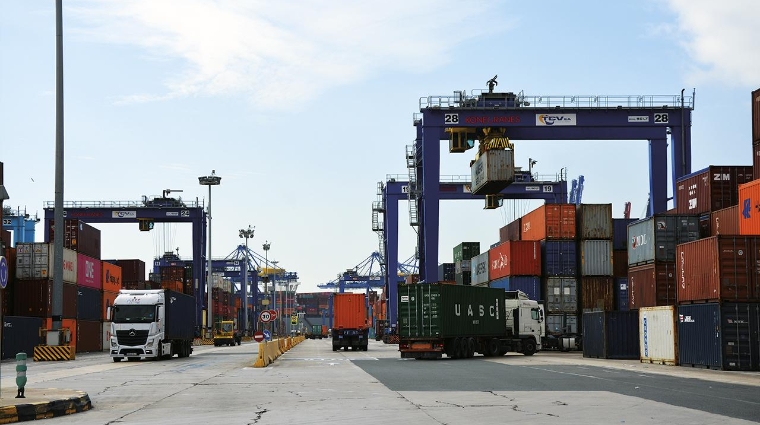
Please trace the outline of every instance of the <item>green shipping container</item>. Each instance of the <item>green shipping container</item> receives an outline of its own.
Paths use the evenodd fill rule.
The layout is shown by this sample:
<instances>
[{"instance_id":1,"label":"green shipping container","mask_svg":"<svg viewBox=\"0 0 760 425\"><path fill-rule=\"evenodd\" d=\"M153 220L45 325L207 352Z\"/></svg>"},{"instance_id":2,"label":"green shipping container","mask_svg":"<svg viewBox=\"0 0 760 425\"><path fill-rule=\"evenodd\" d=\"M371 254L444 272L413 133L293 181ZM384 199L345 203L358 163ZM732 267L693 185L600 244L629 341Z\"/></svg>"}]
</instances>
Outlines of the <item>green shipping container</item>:
<instances>
[{"instance_id":1,"label":"green shipping container","mask_svg":"<svg viewBox=\"0 0 760 425\"><path fill-rule=\"evenodd\" d=\"M453 248L453 263L464 260L469 260L476 256L480 254L480 242L462 242L462 243Z\"/></svg>"},{"instance_id":2,"label":"green shipping container","mask_svg":"<svg viewBox=\"0 0 760 425\"><path fill-rule=\"evenodd\" d=\"M467 286L444 284L418 284L414 285L398 285L398 311L399 335L403 338L445 338L461 336L499 336L505 334L506 320L504 313L504 289Z\"/></svg>"}]
</instances>

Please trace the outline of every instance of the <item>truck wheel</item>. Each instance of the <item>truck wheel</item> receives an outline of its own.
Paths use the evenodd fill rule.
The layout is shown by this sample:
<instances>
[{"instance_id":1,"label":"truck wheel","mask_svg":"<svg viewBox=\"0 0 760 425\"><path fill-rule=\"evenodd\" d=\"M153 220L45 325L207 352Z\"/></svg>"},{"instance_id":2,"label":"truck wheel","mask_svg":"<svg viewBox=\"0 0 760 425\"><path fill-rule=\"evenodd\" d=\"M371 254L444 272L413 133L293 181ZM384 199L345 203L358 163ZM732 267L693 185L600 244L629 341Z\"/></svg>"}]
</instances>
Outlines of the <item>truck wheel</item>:
<instances>
[{"instance_id":1,"label":"truck wheel","mask_svg":"<svg viewBox=\"0 0 760 425\"><path fill-rule=\"evenodd\" d=\"M486 346L484 355L487 357L494 357L500 355L500 344L498 338L492 338L486 342Z\"/></svg>"},{"instance_id":2,"label":"truck wheel","mask_svg":"<svg viewBox=\"0 0 760 425\"><path fill-rule=\"evenodd\" d=\"M452 356L450 356L454 359L457 359L461 357L461 338L457 337L458 338L454 338L451 342L451 348Z\"/></svg>"},{"instance_id":3,"label":"truck wheel","mask_svg":"<svg viewBox=\"0 0 760 425\"><path fill-rule=\"evenodd\" d=\"M467 339L467 358L470 358L474 357L476 345L474 338L470 337L468 338Z\"/></svg>"},{"instance_id":4,"label":"truck wheel","mask_svg":"<svg viewBox=\"0 0 760 425\"><path fill-rule=\"evenodd\" d=\"M467 358L468 356L469 347L468 340L466 337L462 337L459 341L459 358Z\"/></svg>"},{"instance_id":5,"label":"truck wheel","mask_svg":"<svg viewBox=\"0 0 760 425\"><path fill-rule=\"evenodd\" d=\"M536 351L536 345L534 341L530 340L525 340L523 343L523 354L527 356L529 356L533 355Z\"/></svg>"}]
</instances>

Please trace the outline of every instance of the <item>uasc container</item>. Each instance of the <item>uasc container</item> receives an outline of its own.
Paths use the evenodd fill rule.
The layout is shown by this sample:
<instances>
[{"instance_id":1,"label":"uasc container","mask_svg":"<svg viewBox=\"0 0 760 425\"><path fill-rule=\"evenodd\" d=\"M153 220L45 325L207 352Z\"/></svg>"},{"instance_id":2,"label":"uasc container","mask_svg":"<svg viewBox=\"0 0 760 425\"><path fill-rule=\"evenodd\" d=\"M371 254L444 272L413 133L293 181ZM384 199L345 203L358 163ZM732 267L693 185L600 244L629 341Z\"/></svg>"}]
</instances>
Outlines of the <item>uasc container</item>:
<instances>
[{"instance_id":1,"label":"uasc container","mask_svg":"<svg viewBox=\"0 0 760 425\"><path fill-rule=\"evenodd\" d=\"M699 239L699 216L678 215L658 214L652 217L638 221L628 226L628 265L632 266L650 263L655 261L672 262L676 261L676 245Z\"/></svg>"},{"instance_id":2,"label":"uasc container","mask_svg":"<svg viewBox=\"0 0 760 425\"><path fill-rule=\"evenodd\" d=\"M579 239L613 239L612 204L582 204L577 206L576 219L578 223L578 235Z\"/></svg>"},{"instance_id":3,"label":"uasc container","mask_svg":"<svg viewBox=\"0 0 760 425\"><path fill-rule=\"evenodd\" d=\"M539 241L507 241L489 250L488 255L490 263L490 271L489 276L491 280L507 276L536 276L541 274L541 247Z\"/></svg>"},{"instance_id":4,"label":"uasc container","mask_svg":"<svg viewBox=\"0 0 760 425\"><path fill-rule=\"evenodd\" d=\"M525 240L562 239L576 239L576 206L573 204L545 204L530 212L522 217L522 231L520 239Z\"/></svg>"},{"instance_id":5,"label":"uasc container","mask_svg":"<svg viewBox=\"0 0 760 425\"><path fill-rule=\"evenodd\" d=\"M753 171L751 166L712 166L683 177L677 180L676 189L676 209L679 214L697 214L708 213L738 204L738 185L753 181Z\"/></svg>"},{"instance_id":6,"label":"uasc container","mask_svg":"<svg viewBox=\"0 0 760 425\"><path fill-rule=\"evenodd\" d=\"M647 307L639 309L639 328L640 358L642 362L672 365L678 365L678 340L676 322L675 306L661 306L659 307Z\"/></svg>"},{"instance_id":7,"label":"uasc container","mask_svg":"<svg viewBox=\"0 0 760 425\"><path fill-rule=\"evenodd\" d=\"M611 311L589 312L584 313L582 322L583 330L583 357L613 359L640 359L639 334L639 321L638 312L632 311Z\"/></svg>"}]
</instances>

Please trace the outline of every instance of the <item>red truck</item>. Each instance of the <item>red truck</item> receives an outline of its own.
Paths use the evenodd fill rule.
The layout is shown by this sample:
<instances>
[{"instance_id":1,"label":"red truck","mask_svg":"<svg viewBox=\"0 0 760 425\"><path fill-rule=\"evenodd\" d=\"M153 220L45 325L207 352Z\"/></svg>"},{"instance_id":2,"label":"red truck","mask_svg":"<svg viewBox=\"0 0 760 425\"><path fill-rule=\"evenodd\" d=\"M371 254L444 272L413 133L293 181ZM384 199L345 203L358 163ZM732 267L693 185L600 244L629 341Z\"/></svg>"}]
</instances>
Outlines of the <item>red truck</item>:
<instances>
[{"instance_id":1,"label":"red truck","mask_svg":"<svg viewBox=\"0 0 760 425\"><path fill-rule=\"evenodd\" d=\"M368 347L369 322L367 312L367 298L365 294L343 293L335 293L333 296L333 310L332 345L333 351L338 351L340 348L347 349L367 351Z\"/></svg>"}]
</instances>

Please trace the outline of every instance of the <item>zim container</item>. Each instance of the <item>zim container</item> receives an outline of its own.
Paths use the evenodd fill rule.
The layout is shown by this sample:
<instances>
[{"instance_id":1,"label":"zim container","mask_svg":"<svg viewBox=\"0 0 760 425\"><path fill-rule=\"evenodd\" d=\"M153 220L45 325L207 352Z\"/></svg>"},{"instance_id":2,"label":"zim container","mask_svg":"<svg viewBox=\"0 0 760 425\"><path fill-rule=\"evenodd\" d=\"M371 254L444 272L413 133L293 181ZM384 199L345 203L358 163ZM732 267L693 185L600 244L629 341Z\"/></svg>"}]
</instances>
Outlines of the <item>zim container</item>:
<instances>
[{"instance_id":1,"label":"zim container","mask_svg":"<svg viewBox=\"0 0 760 425\"><path fill-rule=\"evenodd\" d=\"M738 186L753 180L753 173L752 166L711 166L704 169L682 177L676 182L676 209L679 214L700 214L712 212L738 204L739 200Z\"/></svg>"},{"instance_id":2,"label":"zim container","mask_svg":"<svg viewBox=\"0 0 760 425\"><path fill-rule=\"evenodd\" d=\"M675 306L661 306L659 307L648 307L639 309L639 332L640 358L642 362L672 365L678 365L678 339L676 321L677 318L676 313Z\"/></svg>"},{"instance_id":3,"label":"zim container","mask_svg":"<svg viewBox=\"0 0 760 425\"><path fill-rule=\"evenodd\" d=\"M532 300L543 300L541 293L541 278L538 276L512 276L510 277L504 277L490 281L489 283L489 287L502 289L506 291L522 291Z\"/></svg>"},{"instance_id":4,"label":"zim container","mask_svg":"<svg viewBox=\"0 0 760 425\"><path fill-rule=\"evenodd\" d=\"M628 226L628 266L642 265L656 261L667 262L674 262L676 258L676 245L699 239L699 216L658 214L652 217L638 221Z\"/></svg>"},{"instance_id":5,"label":"zim container","mask_svg":"<svg viewBox=\"0 0 760 425\"><path fill-rule=\"evenodd\" d=\"M520 239L525 240L562 239L576 239L576 206L573 204L545 204L532 211L522 217L522 231Z\"/></svg>"},{"instance_id":6,"label":"zim container","mask_svg":"<svg viewBox=\"0 0 760 425\"><path fill-rule=\"evenodd\" d=\"M404 338L444 338L462 336L498 336L506 334L506 318L504 314L504 289L454 285L424 284L426 285L398 285L398 317L399 335Z\"/></svg>"},{"instance_id":7,"label":"zim container","mask_svg":"<svg viewBox=\"0 0 760 425\"><path fill-rule=\"evenodd\" d=\"M628 273L629 305L629 309L638 309L644 307L666 306L676 304L677 280L677 268L675 262L659 262L630 268Z\"/></svg>"},{"instance_id":8,"label":"zim container","mask_svg":"<svg viewBox=\"0 0 760 425\"><path fill-rule=\"evenodd\" d=\"M583 329L583 357L611 359L640 359L639 334L639 321L638 312L632 311L610 311L608 312L584 312L582 323Z\"/></svg>"},{"instance_id":9,"label":"zim container","mask_svg":"<svg viewBox=\"0 0 760 425\"><path fill-rule=\"evenodd\" d=\"M679 359L682 366L699 366L714 369L748 371L760 371L760 303L707 303L704 304L678 305L678 316Z\"/></svg>"},{"instance_id":10,"label":"zim container","mask_svg":"<svg viewBox=\"0 0 760 425\"><path fill-rule=\"evenodd\" d=\"M491 280L507 276L536 276L541 274L541 244L537 241L507 241L489 250L488 255L490 266L489 279Z\"/></svg>"},{"instance_id":11,"label":"zim container","mask_svg":"<svg viewBox=\"0 0 760 425\"><path fill-rule=\"evenodd\" d=\"M577 206L576 213L576 217L578 228L578 239L612 239L614 230L612 218L612 204L582 204Z\"/></svg>"},{"instance_id":12,"label":"zim container","mask_svg":"<svg viewBox=\"0 0 760 425\"><path fill-rule=\"evenodd\" d=\"M577 261L578 257L577 252L577 242L573 240L548 240L541 241L543 265L543 274L546 276L575 276L578 274Z\"/></svg>"}]
</instances>

